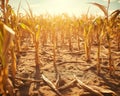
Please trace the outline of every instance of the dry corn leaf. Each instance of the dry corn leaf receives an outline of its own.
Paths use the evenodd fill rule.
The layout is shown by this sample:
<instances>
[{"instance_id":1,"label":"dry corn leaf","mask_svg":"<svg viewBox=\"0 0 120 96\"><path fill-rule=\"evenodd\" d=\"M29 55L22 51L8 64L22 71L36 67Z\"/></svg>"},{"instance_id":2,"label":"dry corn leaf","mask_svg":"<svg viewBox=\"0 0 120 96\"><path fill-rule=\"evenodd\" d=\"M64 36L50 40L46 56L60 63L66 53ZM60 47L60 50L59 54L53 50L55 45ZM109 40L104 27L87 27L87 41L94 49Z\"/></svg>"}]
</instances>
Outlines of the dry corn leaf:
<instances>
[{"instance_id":1,"label":"dry corn leaf","mask_svg":"<svg viewBox=\"0 0 120 96\"><path fill-rule=\"evenodd\" d=\"M108 14L107 10L105 6L98 3L89 3L92 4L100 8L107 18Z\"/></svg>"},{"instance_id":2,"label":"dry corn leaf","mask_svg":"<svg viewBox=\"0 0 120 96\"><path fill-rule=\"evenodd\" d=\"M28 30L29 33L33 35L34 35L34 33L27 25L23 23L19 23L19 26L24 29L27 30Z\"/></svg>"}]
</instances>

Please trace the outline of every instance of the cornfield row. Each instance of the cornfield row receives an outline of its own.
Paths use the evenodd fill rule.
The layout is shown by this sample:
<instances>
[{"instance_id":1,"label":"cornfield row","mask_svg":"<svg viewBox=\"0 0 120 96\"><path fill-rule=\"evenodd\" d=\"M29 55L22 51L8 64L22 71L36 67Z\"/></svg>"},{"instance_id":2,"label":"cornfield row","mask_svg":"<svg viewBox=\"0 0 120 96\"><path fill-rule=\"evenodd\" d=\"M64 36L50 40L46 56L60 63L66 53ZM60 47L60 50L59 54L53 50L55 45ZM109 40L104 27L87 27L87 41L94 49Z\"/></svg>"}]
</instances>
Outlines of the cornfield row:
<instances>
[{"instance_id":1,"label":"cornfield row","mask_svg":"<svg viewBox=\"0 0 120 96\"><path fill-rule=\"evenodd\" d=\"M112 42L114 39L117 44L118 48L119 51L120 49L120 14L119 16L120 10L115 10L112 14L108 15L107 10L102 12L106 13L104 17L96 17L91 15L90 18L89 16L83 14L80 18L73 16L71 17L66 14L62 14L57 16L52 16L48 14L37 16L33 15L29 5L28 4L29 10L26 15L23 15L19 14L20 4L18 8L17 14L15 14L15 13L11 6L8 4L9 0L2 0L0 1L1 5L1 12L0 13L2 14L0 17L0 94L4 94L3 96L9 93L12 96L14 92L8 92L8 90L14 86L16 74L17 60L20 56L21 51L27 49L28 45L24 46L24 43L27 39L27 43L33 45L35 48L35 56L36 72L40 71L41 66L43 66L39 57L39 50L47 44L51 44L52 47L53 45L53 51L54 57L53 55L54 60L53 65L55 69L56 75L56 79L58 78L60 74L59 74L57 65L56 64L56 49L60 46L62 47L61 48L67 44L69 46L68 50L72 52L74 47L72 42L74 39L77 43L77 50L80 51L81 49L81 43L83 42L84 46L84 50L86 55L86 62L90 62L91 60L91 50L92 46L96 44L98 49L97 52L97 56L96 58L98 63L96 65L97 73L100 74L101 68L101 63L100 61L102 57L101 56L101 46L104 46L105 43L109 44L108 45L108 52L109 70L110 74L114 74L115 68L112 57L112 48L111 50ZM8 62L10 60L12 64L9 66L12 66L10 70L12 71L11 76L12 74L12 80L10 80L9 77ZM96 3L93 3L93 5L97 5L99 8L103 10L103 6Z\"/></svg>"}]
</instances>

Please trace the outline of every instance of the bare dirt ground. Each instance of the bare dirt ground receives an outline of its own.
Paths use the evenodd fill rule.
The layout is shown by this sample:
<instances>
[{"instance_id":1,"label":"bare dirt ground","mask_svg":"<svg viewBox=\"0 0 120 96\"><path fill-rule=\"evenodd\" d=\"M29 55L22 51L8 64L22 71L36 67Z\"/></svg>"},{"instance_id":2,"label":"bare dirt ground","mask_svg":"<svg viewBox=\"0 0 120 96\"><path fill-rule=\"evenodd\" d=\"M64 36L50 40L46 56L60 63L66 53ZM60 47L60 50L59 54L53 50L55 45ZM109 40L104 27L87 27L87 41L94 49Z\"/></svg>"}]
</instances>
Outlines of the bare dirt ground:
<instances>
[{"instance_id":1,"label":"bare dirt ground","mask_svg":"<svg viewBox=\"0 0 120 96\"><path fill-rule=\"evenodd\" d=\"M115 44L112 45L112 51L114 51L113 56L113 60L115 65L117 65L116 68L115 74L112 76L110 76L108 68L108 54L107 47L101 46L101 74L99 75L98 76L96 71L97 57L97 47L96 45L92 45L91 52L91 62L86 62L84 48L83 43L79 52L76 43L73 42L73 48L72 52L69 51L68 44L66 44L62 47L58 46L56 50L56 55L57 53L56 60L56 64L58 65L57 67L62 79L62 82L60 86L61 86L70 82L75 79L74 75L76 75L78 78L80 80L90 87L93 86L100 88L108 89L113 91L118 95L116 96L120 96L120 51L117 50L117 45ZM38 77L38 78L40 82L32 82L28 80L16 79L16 84L15 82L16 90L16 96L58 96L51 88ZM17 62L18 62L17 69L17 73L16 77L26 78L29 79L34 80L32 79L37 80L35 77L35 53L34 48L32 45L28 44L28 49L21 51L21 55ZM55 73L53 65L53 54L52 45L50 44L46 44L45 46L40 49L40 58L39 58L43 65L40 70L51 82L55 83ZM72 85L64 90L60 90L61 94L64 96L95 96L94 94L90 93L89 92L89 91L84 89L83 87L79 86L75 83L72 84ZM30 95L30 86L31 86L34 85L33 92L34 90L33 94L31 93ZM104 96L113 96L111 95L105 95L104 93Z\"/></svg>"}]
</instances>

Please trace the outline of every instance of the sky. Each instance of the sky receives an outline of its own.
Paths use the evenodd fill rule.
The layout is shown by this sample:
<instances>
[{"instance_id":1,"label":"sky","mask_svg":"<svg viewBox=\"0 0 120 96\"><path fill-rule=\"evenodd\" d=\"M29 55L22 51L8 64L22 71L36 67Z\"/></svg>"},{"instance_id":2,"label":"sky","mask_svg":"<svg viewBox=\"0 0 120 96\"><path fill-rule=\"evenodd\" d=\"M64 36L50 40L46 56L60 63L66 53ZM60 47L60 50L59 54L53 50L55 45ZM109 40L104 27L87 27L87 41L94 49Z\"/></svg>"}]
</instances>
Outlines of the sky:
<instances>
[{"instance_id":1,"label":"sky","mask_svg":"<svg viewBox=\"0 0 120 96\"><path fill-rule=\"evenodd\" d=\"M28 9L27 2L28 2L31 8L34 15L37 15L44 14L48 13L52 15L56 15L64 13L68 13L66 14L71 15L80 16L82 14L86 14L89 8L89 14L98 15L102 15L102 16L104 15L102 11L97 7L92 5L93 4L89 4L89 2L94 2L107 6L107 0L13 0L9 0L9 3L15 11L18 9L18 6L20 2L21 1L21 5L20 12L24 14L26 9L27 11ZM120 0L109 0L111 1L110 5L109 12L112 12L117 9L120 9Z\"/></svg>"}]
</instances>

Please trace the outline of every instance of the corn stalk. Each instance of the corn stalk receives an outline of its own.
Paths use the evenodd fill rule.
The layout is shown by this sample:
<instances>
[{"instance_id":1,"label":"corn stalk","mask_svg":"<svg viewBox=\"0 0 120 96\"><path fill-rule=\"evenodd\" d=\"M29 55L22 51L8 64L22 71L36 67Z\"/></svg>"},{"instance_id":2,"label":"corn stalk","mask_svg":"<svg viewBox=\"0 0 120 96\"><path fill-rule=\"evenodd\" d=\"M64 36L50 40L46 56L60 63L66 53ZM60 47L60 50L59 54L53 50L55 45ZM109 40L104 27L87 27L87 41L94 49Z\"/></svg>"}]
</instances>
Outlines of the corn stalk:
<instances>
[{"instance_id":1,"label":"corn stalk","mask_svg":"<svg viewBox=\"0 0 120 96\"><path fill-rule=\"evenodd\" d=\"M110 31L111 27L109 23L111 22L109 22L108 13L110 2L110 0L108 0L108 3L107 10L105 6L97 3L89 3L94 5L101 9L104 14L106 18L104 21L106 28L106 34L109 47L108 48L108 56L109 66L110 74L112 73L110 72L114 70L112 70L113 68L114 65L112 63L111 48L111 29ZM115 16L116 18L116 15ZM115 19L115 18L114 17L114 19ZM111 68L112 68L112 69L111 70Z\"/></svg>"},{"instance_id":2,"label":"corn stalk","mask_svg":"<svg viewBox=\"0 0 120 96\"><path fill-rule=\"evenodd\" d=\"M20 19L19 12L21 4L21 0L20 1L20 2L18 6L17 13L17 14L16 16L14 12L11 8L11 15L14 15L11 17L15 19L12 20L11 18L11 24L15 31L16 32L15 37L16 40L15 41L16 46L17 50L17 56L20 56L21 46L21 37L20 39L21 35L20 36L21 33L18 29L17 27L19 23Z\"/></svg>"},{"instance_id":3,"label":"corn stalk","mask_svg":"<svg viewBox=\"0 0 120 96\"><path fill-rule=\"evenodd\" d=\"M91 61L90 56L90 52L91 48L90 39L91 39L90 36L91 33L90 33L92 26L90 23L89 25L85 25L84 28L84 37L85 43L84 44L86 56L86 61L89 61L87 62Z\"/></svg>"},{"instance_id":4,"label":"corn stalk","mask_svg":"<svg viewBox=\"0 0 120 96\"><path fill-rule=\"evenodd\" d=\"M115 67L113 62L114 62L112 58L112 54L111 45L112 40L114 36L113 29L115 25L115 22L117 17L120 13L120 10L116 10L110 15L112 15L110 19L108 19L106 30L107 30L107 34L105 35L107 35L108 45L109 45L108 50L109 58L108 56L109 64L110 75L113 75L111 74L115 71Z\"/></svg>"},{"instance_id":5,"label":"corn stalk","mask_svg":"<svg viewBox=\"0 0 120 96\"><path fill-rule=\"evenodd\" d=\"M5 94L6 96L7 88L7 84L9 83L8 80L8 51L12 41L13 37L15 34L15 33L11 28L4 24L5 23L0 22L0 66L1 64L0 68L1 66L0 70L1 68L0 73L1 73L0 76L0 80L1 78L0 83L0 90L1 88L0 92L1 94Z\"/></svg>"},{"instance_id":6,"label":"corn stalk","mask_svg":"<svg viewBox=\"0 0 120 96\"><path fill-rule=\"evenodd\" d=\"M12 79L14 85L15 82L16 70L16 62L17 58L16 60L15 47L13 40L11 43L11 48L10 48L12 60L11 70L12 72Z\"/></svg>"},{"instance_id":7,"label":"corn stalk","mask_svg":"<svg viewBox=\"0 0 120 96\"><path fill-rule=\"evenodd\" d=\"M69 46L69 50L72 51L72 25L68 26L71 28L68 29L71 29L67 31L69 31L68 34L68 38Z\"/></svg>"},{"instance_id":8,"label":"corn stalk","mask_svg":"<svg viewBox=\"0 0 120 96\"><path fill-rule=\"evenodd\" d=\"M53 64L56 75L56 79L57 79L58 73L57 65L56 64L56 29L55 31L56 27L55 29L55 24L53 24L53 31L52 29L53 33Z\"/></svg>"},{"instance_id":9,"label":"corn stalk","mask_svg":"<svg viewBox=\"0 0 120 96\"><path fill-rule=\"evenodd\" d=\"M11 20L12 16L11 12L12 14L12 9L10 5L8 4L9 0L2 0L0 1L1 5L0 8L1 6L2 20L4 22L3 24L0 19L0 33L1 34L0 39L0 44L1 42L0 47L0 58L1 68L0 72L1 74L0 79L1 77L0 86L1 86L0 89L3 91L1 92L0 93L1 93L5 95L8 93L6 93L8 90L9 95L12 96L13 96L14 92L13 94L13 86L10 79L8 77L8 57L9 59L8 55L8 51L10 46L11 46L11 42L13 42L12 39L13 35L15 35L15 33L11 28L6 25L9 25L10 26L12 21ZM9 85L9 90L8 88ZM11 92L9 91L12 90Z\"/></svg>"},{"instance_id":10,"label":"corn stalk","mask_svg":"<svg viewBox=\"0 0 120 96\"><path fill-rule=\"evenodd\" d=\"M80 50L80 46L81 48L80 43L80 33L79 30L80 32L82 28L79 28L82 23L82 21L78 20L77 21L77 42L79 52Z\"/></svg>"},{"instance_id":11,"label":"corn stalk","mask_svg":"<svg viewBox=\"0 0 120 96\"><path fill-rule=\"evenodd\" d=\"M101 56L100 58L101 47L101 42L103 37L105 33L104 30L104 26L105 26L103 21L102 18L101 19L100 17L96 19L94 23L94 29L95 27L94 31L96 31L97 39L98 46L97 57L97 73L100 74L101 68L101 64L100 66L101 62Z\"/></svg>"},{"instance_id":12,"label":"corn stalk","mask_svg":"<svg viewBox=\"0 0 120 96\"><path fill-rule=\"evenodd\" d=\"M119 32L120 28L120 19L119 21L120 17L119 13L120 15L120 10L115 10L115 11L111 13L110 17L111 27L114 27L115 26L114 30L115 28L116 30L116 34L115 32L117 41L118 46L118 50L120 50L120 38L119 40L120 36L120 30Z\"/></svg>"},{"instance_id":13,"label":"corn stalk","mask_svg":"<svg viewBox=\"0 0 120 96\"><path fill-rule=\"evenodd\" d=\"M35 45L35 60L36 68L36 72L39 68L40 63L41 64L39 61L39 46L40 32L40 26L38 25L36 25L34 29L31 29L30 27L23 23L19 23L19 26L24 29L28 31L28 33L32 35L33 37L33 41Z\"/></svg>"},{"instance_id":14,"label":"corn stalk","mask_svg":"<svg viewBox=\"0 0 120 96\"><path fill-rule=\"evenodd\" d=\"M11 72L13 85L15 82L16 69L16 65L17 61L16 63L17 59L16 56L19 57L20 55L21 48L20 47L20 41L21 43L20 36L20 32L18 30L17 26L20 18L19 17L19 11L21 2L20 4L19 2L19 6L17 12L17 16L10 5L8 8L8 11L9 15L8 15L10 18L9 22L11 26L11 27L16 33L15 34L15 38L14 43L12 40L10 50L11 54L10 52L12 58L10 59L12 59L11 70L12 74ZM15 51L16 49L16 53Z\"/></svg>"},{"instance_id":15,"label":"corn stalk","mask_svg":"<svg viewBox=\"0 0 120 96\"><path fill-rule=\"evenodd\" d=\"M40 67L42 64L39 60L40 56L39 58L39 46L40 32L41 28L40 30L40 26L41 25L37 24L37 22L34 17L31 9L27 1L28 8L29 10L29 12L26 11L27 14L29 18L28 18L30 25L24 24L25 23L20 23L20 25L23 29L28 30L28 32L32 35L34 44L35 46L35 58L36 70L36 75L39 75L37 73L39 73ZM31 28L28 26L33 26Z\"/></svg>"},{"instance_id":16,"label":"corn stalk","mask_svg":"<svg viewBox=\"0 0 120 96\"><path fill-rule=\"evenodd\" d=\"M41 62L39 60L40 56L39 58L39 45L40 33L40 26L38 25L36 25L36 29L37 29L35 33L35 57L36 69L36 73L38 71L40 67L38 66L42 66Z\"/></svg>"}]
</instances>

